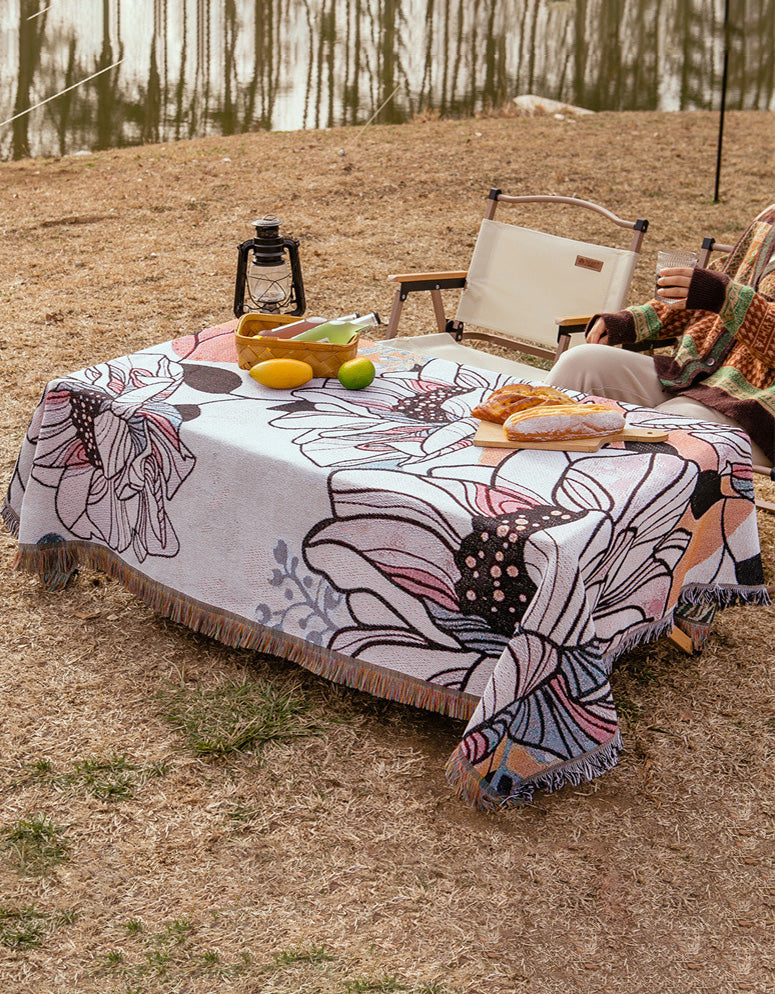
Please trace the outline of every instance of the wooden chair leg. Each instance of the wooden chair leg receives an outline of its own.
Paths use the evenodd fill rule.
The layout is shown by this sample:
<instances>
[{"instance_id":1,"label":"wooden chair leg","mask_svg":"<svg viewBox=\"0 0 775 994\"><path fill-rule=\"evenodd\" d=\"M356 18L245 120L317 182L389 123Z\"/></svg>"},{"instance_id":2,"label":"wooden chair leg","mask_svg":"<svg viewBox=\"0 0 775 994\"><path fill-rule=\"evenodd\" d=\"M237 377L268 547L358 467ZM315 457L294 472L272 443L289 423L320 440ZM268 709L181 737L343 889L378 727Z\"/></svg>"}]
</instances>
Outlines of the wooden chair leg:
<instances>
[{"instance_id":1,"label":"wooden chair leg","mask_svg":"<svg viewBox=\"0 0 775 994\"><path fill-rule=\"evenodd\" d=\"M690 636L676 626L674 626L668 637L672 641L687 654L692 655L696 650L694 643Z\"/></svg>"},{"instance_id":2,"label":"wooden chair leg","mask_svg":"<svg viewBox=\"0 0 775 994\"><path fill-rule=\"evenodd\" d=\"M763 476L769 481L775 481L774 470L768 465L763 465L753 464L752 468L755 476ZM757 508L771 513L775 513L775 503L758 497L755 502Z\"/></svg>"},{"instance_id":3,"label":"wooden chair leg","mask_svg":"<svg viewBox=\"0 0 775 994\"><path fill-rule=\"evenodd\" d=\"M398 326L404 302L400 288L396 290L389 320L386 330L386 338L390 339L396 336Z\"/></svg>"},{"instance_id":4,"label":"wooden chair leg","mask_svg":"<svg viewBox=\"0 0 775 994\"><path fill-rule=\"evenodd\" d=\"M434 289L430 291L437 325L441 333L445 332L447 323L441 294L439 290Z\"/></svg>"}]
</instances>

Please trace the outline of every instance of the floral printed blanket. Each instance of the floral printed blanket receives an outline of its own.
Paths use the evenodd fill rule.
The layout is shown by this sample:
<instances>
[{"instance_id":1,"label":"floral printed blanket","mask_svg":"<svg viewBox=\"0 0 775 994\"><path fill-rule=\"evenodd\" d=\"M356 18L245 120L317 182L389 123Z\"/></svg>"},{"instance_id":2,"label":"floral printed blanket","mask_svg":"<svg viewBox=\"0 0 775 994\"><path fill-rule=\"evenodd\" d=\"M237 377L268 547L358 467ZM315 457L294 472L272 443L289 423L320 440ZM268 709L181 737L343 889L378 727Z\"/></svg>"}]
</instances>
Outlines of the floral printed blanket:
<instances>
[{"instance_id":1,"label":"floral printed blanket","mask_svg":"<svg viewBox=\"0 0 775 994\"><path fill-rule=\"evenodd\" d=\"M708 423L694 423L623 405L630 424L671 429L666 443L617 443L594 453L516 451L473 447L472 406L507 379L501 374L416 356L381 343L361 344L378 369L374 384L361 391L346 391L336 379L314 379L301 388L276 392L258 384L236 366L232 323L92 367L50 383L30 423L3 507L3 519L18 538L18 562L55 588L82 562L105 569L161 613L230 644L282 655L336 681L468 720L446 772L460 795L478 808L528 802L535 789L551 790L594 777L615 765L621 745L609 676L616 656L640 641L659 637L678 620L701 636L715 608L737 600L766 603L754 506L749 442L742 432Z\"/></svg>"}]
</instances>

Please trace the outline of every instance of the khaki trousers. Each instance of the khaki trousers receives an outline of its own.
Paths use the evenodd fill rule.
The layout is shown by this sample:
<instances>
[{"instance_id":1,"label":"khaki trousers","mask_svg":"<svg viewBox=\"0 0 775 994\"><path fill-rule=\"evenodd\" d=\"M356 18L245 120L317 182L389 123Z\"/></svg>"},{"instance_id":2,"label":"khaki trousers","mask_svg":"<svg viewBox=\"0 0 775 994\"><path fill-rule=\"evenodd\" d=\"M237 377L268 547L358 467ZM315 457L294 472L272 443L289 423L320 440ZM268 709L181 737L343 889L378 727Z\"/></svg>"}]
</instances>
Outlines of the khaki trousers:
<instances>
[{"instance_id":1,"label":"khaki trousers","mask_svg":"<svg viewBox=\"0 0 775 994\"><path fill-rule=\"evenodd\" d=\"M735 421L693 399L670 395L662 387L656 373L652 356L598 344L583 344L566 351L547 374L545 382L560 389L570 389L631 403L700 420L740 427ZM772 465L758 445L752 442L752 458L754 464L768 467Z\"/></svg>"}]
</instances>

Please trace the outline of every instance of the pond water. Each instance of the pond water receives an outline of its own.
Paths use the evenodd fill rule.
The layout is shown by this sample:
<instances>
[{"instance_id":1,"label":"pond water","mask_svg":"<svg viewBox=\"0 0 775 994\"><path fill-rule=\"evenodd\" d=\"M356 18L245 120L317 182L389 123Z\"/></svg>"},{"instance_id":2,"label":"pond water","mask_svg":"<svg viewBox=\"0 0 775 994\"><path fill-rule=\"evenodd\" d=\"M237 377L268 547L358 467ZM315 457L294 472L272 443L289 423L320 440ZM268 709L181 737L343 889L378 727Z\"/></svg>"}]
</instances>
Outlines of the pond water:
<instances>
[{"instance_id":1,"label":"pond water","mask_svg":"<svg viewBox=\"0 0 775 994\"><path fill-rule=\"evenodd\" d=\"M534 94L597 110L716 109L720 106L722 71L727 50L726 108L775 109L775 0L733 0L727 32L723 31L725 0L285 0L1 0L0 17L0 158L9 159L258 130L286 130L407 121L420 112L457 117L508 104L517 95Z\"/></svg>"}]
</instances>

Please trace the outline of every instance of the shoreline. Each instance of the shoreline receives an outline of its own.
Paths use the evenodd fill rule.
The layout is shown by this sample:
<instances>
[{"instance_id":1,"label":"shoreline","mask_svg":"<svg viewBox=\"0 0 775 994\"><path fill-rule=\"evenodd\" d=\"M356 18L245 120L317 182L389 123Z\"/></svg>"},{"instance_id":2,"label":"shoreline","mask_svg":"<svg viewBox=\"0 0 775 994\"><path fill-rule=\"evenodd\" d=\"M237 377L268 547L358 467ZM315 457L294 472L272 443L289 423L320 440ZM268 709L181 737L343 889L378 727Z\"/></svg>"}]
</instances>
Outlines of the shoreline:
<instances>
[{"instance_id":1,"label":"shoreline","mask_svg":"<svg viewBox=\"0 0 775 994\"><path fill-rule=\"evenodd\" d=\"M530 95L514 99L525 102L514 108L510 106L473 115L441 117L434 112L418 112L412 118L399 122L383 123L371 121L358 125L334 125L329 127L263 130L214 135L202 135L177 139L130 143L102 148L82 148L60 154L44 154L24 156L19 158L0 158L0 166L29 163L41 163L149 148L167 149L190 142L229 141L246 137L348 133L364 134L371 129L397 129L432 123L450 126L472 121L494 120L525 121L556 120L574 124L588 117L687 117L698 116L715 117L720 124L721 109L663 110L593 110L580 106ZM775 132L775 109L727 109L724 114L725 122L738 116L770 118Z\"/></svg>"}]
</instances>

